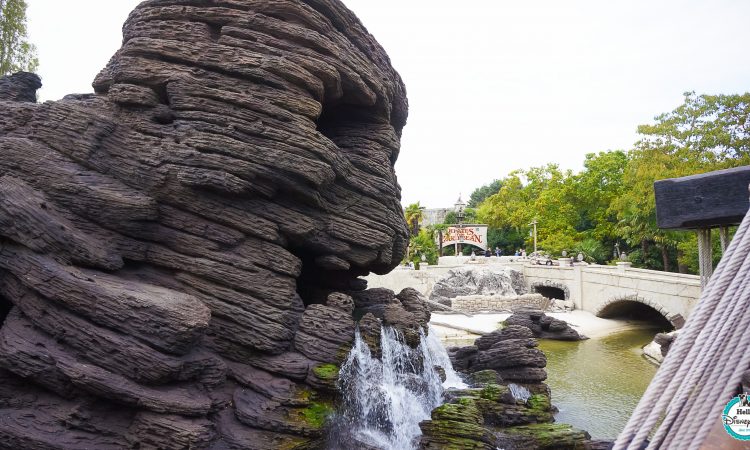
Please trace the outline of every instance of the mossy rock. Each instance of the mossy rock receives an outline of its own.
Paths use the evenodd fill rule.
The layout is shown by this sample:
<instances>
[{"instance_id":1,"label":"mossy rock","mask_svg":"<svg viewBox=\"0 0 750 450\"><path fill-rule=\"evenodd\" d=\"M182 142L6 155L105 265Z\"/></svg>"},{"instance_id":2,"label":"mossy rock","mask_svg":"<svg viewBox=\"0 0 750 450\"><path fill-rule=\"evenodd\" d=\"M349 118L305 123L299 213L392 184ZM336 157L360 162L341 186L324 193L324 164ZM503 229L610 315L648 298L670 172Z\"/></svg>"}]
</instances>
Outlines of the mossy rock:
<instances>
[{"instance_id":1,"label":"mossy rock","mask_svg":"<svg viewBox=\"0 0 750 450\"><path fill-rule=\"evenodd\" d=\"M322 380L334 381L338 380L340 367L334 364L322 364L314 367L312 370L315 375Z\"/></svg>"},{"instance_id":2,"label":"mossy rock","mask_svg":"<svg viewBox=\"0 0 750 450\"><path fill-rule=\"evenodd\" d=\"M479 397L488 400L498 402L505 400L507 401L508 395L510 395L510 391L508 387L503 385L495 384L489 384L480 390Z\"/></svg>"},{"instance_id":3,"label":"mossy rock","mask_svg":"<svg viewBox=\"0 0 750 450\"><path fill-rule=\"evenodd\" d=\"M497 384L503 381L502 380L498 373L494 370L489 369L476 372L469 375L469 379L472 384L478 386L484 386L490 384Z\"/></svg>"},{"instance_id":4,"label":"mossy rock","mask_svg":"<svg viewBox=\"0 0 750 450\"><path fill-rule=\"evenodd\" d=\"M585 448L585 442L590 439L590 435L585 431L574 428L570 425L566 424L536 424L526 425L504 428L497 433L499 447L514 448L532 448L542 450L581 450Z\"/></svg>"},{"instance_id":5,"label":"mossy rock","mask_svg":"<svg viewBox=\"0 0 750 450\"><path fill-rule=\"evenodd\" d=\"M484 422L481 413L473 401L454 404L445 404L438 407L432 411L431 416L433 421L440 421L444 420L468 423L480 425Z\"/></svg>"},{"instance_id":6,"label":"mossy rock","mask_svg":"<svg viewBox=\"0 0 750 450\"><path fill-rule=\"evenodd\" d=\"M477 424L450 420L432 420L419 423L423 434L420 440L420 449L463 450L493 450L497 447L494 444L495 439L487 429Z\"/></svg>"},{"instance_id":7,"label":"mossy rock","mask_svg":"<svg viewBox=\"0 0 750 450\"><path fill-rule=\"evenodd\" d=\"M333 407L329 404L324 402L311 402L309 406L301 410L301 414L304 421L311 427L319 429L323 428L327 419L334 411Z\"/></svg>"}]
</instances>

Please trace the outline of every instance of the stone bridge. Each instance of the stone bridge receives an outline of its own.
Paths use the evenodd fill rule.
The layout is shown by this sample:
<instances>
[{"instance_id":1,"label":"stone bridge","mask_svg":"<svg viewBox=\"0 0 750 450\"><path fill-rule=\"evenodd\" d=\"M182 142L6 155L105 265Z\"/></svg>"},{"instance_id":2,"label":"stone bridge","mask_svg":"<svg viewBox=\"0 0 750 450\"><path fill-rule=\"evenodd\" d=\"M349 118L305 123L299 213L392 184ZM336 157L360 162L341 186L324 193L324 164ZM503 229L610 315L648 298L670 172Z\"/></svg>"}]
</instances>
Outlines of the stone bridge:
<instances>
[{"instance_id":1,"label":"stone bridge","mask_svg":"<svg viewBox=\"0 0 750 450\"><path fill-rule=\"evenodd\" d=\"M701 292L699 276L632 268L628 263L620 263L616 266L586 265L568 267L533 265L523 261L502 258L496 262L494 258L478 260L486 264L464 264L463 266L485 267L490 269L501 266L509 266L524 273L530 291L540 293L548 297L573 301L575 308L591 312L600 317L618 317L641 313L657 312L674 326L679 329L696 305ZM462 265L444 265L441 258L441 265L428 267L420 271L395 270L386 276L367 276L369 287L386 287L398 292L403 287L413 287L426 295L430 293L435 282L450 270Z\"/></svg>"},{"instance_id":2,"label":"stone bridge","mask_svg":"<svg viewBox=\"0 0 750 450\"><path fill-rule=\"evenodd\" d=\"M524 265L523 271L531 291L541 293L548 297L561 298L573 301L576 308L591 312L600 317L612 317L649 308L656 311L677 328L681 327L697 303L701 290L699 276L632 268L623 263L617 266L604 266L596 265L567 267Z\"/></svg>"}]
</instances>

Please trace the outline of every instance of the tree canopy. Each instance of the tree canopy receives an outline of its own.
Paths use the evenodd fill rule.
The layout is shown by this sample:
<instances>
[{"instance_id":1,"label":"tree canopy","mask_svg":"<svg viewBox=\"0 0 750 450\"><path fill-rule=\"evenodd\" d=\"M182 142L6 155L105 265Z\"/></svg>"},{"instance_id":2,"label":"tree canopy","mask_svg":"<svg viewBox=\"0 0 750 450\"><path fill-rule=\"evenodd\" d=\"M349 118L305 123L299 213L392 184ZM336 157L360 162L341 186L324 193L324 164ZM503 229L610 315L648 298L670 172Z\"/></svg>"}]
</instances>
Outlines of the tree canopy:
<instances>
[{"instance_id":1,"label":"tree canopy","mask_svg":"<svg viewBox=\"0 0 750 450\"><path fill-rule=\"evenodd\" d=\"M684 102L674 110L655 117L654 123L638 126L640 139L630 151L612 151L587 154L580 173L563 171L555 164L514 171L497 183L501 188L478 205L479 220L499 229L512 229L527 237L532 219L538 221L539 247L553 253L565 250L584 253L589 259L602 262L612 256L611 250L616 243L632 255L630 260L645 267L668 270L677 268L676 259L681 270L692 270L696 267L695 236L691 233L659 230L656 223L653 183L660 179L690 175L731 167L750 164L750 93L738 95L699 95L689 92L684 94ZM530 236L525 239L528 246L532 240Z\"/></svg>"},{"instance_id":2,"label":"tree canopy","mask_svg":"<svg viewBox=\"0 0 750 450\"><path fill-rule=\"evenodd\" d=\"M491 183L478 188L473 191L467 204L467 207L472 208L476 208L480 204L488 197L498 192L502 186L502 180L495 180Z\"/></svg>"},{"instance_id":3,"label":"tree canopy","mask_svg":"<svg viewBox=\"0 0 750 450\"><path fill-rule=\"evenodd\" d=\"M35 46L28 41L26 23L26 15L27 5L25 0L0 0L0 76L11 74L20 71L35 71L38 65Z\"/></svg>"},{"instance_id":4,"label":"tree canopy","mask_svg":"<svg viewBox=\"0 0 750 450\"><path fill-rule=\"evenodd\" d=\"M420 224L424 218L424 210L425 208L420 205L420 201L407 206L404 211L405 219L409 228L411 232L412 236L417 236L420 228Z\"/></svg>"}]
</instances>

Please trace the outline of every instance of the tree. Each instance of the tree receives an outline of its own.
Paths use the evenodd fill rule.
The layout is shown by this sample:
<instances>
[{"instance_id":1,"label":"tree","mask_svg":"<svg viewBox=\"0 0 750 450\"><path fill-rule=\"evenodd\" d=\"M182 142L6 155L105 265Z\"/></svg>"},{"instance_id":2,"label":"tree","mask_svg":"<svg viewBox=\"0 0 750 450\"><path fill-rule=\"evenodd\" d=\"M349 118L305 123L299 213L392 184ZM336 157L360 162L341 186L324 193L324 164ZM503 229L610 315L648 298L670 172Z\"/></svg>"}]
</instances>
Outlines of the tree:
<instances>
[{"instance_id":1,"label":"tree","mask_svg":"<svg viewBox=\"0 0 750 450\"><path fill-rule=\"evenodd\" d=\"M644 263L648 261L651 244L655 245L661 254L661 265L663 270L669 270L673 253L679 255L678 250L691 247L679 244L691 238L685 233L661 230L656 225L655 202L653 184L656 180L691 175L750 163L750 93L739 95L704 95L696 96L694 92L686 92L684 96L684 103L671 112L656 116L654 124L638 126L638 132L643 136L635 145L624 173L624 188L621 195L612 203L612 211L617 214L622 234L629 244L640 246L640 255Z\"/></svg>"},{"instance_id":2,"label":"tree","mask_svg":"<svg viewBox=\"0 0 750 450\"><path fill-rule=\"evenodd\" d=\"M419 202L408 205L404 211L406 221L409 227L412 236L416 236L419 232L420 224L424 218L424 209Z\"/></svg>"},{"instance_id":3,"label":"tree","mask_svg":"<svg viewBox=\"0 0 750 450\"><path fill-rule=\"evenodd\" d=\"M38 65L35 46L27 40L26 15L27 5L25 0L0 0L0 76L11 74L20 71L34 72Z\"/></svg>"},{"instance_id":4,"label":"tree","mask_svg":"<svg viewBox=\"0 0 750 450\"><path fill-rule=\"evenodd\" d=\"M477 210L468 207L464 209L464 215L463 224L471 224L478 223ZM444 219L444 224L450 225L457 224L458 222L457 216L455 211L449 211L446 215Z\"/></svg>"},{"instance_id":5,"label":"tree","mask_svg":"<svg viewBox=\"0 0 750 450\"><path fill-rule=\"evenodd\" d=\"M576 190L574 184L575 179L570 171L561 171L557 165L551 164L545 166L511 172L502 182L502 186L499 192L489 197L480 205L478 218L492 227L501 229L510 227L528 236L531 221L537 219L539 223L538 228L539 246L549 251L557 253L566 249L570 251L577 239L579 234L575 228L579 218L575 200ZM530 236L527 240L529 247L533 240Z\"/></svg>"},{"instance_id":6,"label":"tree","mask_svg":"<svg viewBox=\"0 0 750 450\"><path fill-rule=\"evenodd\" d=\"M495 180L491 183L478 188L473 191L468 202L467 207L472 208L476 208L488 197L498 192L502 186L502 180Z\"/></svg>"}]
</instances>

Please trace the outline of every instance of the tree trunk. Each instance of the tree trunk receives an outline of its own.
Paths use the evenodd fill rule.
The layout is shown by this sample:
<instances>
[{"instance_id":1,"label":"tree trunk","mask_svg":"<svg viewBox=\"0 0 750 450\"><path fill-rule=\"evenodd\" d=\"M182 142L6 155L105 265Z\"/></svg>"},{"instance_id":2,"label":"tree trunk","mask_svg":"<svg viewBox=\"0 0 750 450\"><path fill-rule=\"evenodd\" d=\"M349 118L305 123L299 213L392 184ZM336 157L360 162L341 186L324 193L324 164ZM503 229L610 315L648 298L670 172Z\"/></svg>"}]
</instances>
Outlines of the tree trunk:
<instances>
[{"instance_id":1,"label":"tree trunk","mask_svg":"<svg viewBox=\"0 0 750 450\"><path fill-rule=\"evenodd\" d=\"M684 252L680 250L677 251L678 265L678 272L682 274L686 274L688 270L688 269L687 265L683 262L684 258Z\"/></svg>"},{"instance_id":2,"label":"tree trunk","mask_svg":"<svg viewBox=\"0 0 750 450\"><path fill-rule=\"evenodd\" d=\"M642 239L641 241L642 259L643 264L645 265L647 260L648 248L648 243L646 239Z\"/></svg>"},{"instance_id":3,"label":"tree trunk","mask_svg":"<svg viewBox=\"0 0 750 450\"><path fill-rule=\"evenodd\" d=\"M669 270L669 256L668 247L664 245L663 244L660 248L662 254L663 266L663 270L666 272L670 271Z\"/></svg>"}]
</instances>

